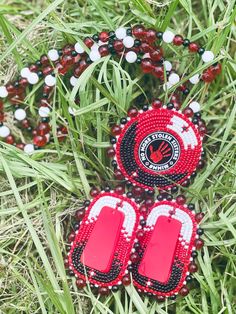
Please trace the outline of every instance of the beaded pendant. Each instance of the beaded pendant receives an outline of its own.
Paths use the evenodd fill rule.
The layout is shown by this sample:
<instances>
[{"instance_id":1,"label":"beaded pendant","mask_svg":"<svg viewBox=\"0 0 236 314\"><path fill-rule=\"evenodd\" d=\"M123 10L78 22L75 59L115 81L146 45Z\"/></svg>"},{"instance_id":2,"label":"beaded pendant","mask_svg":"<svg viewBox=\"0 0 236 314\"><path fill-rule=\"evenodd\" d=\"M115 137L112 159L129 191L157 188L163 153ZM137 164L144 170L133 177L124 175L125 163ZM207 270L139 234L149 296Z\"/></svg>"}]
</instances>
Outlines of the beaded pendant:
<instances>
[{"instance_id":1,"label":"beaded pendant","mask_svg":"<svg viewBox=\"0 0 236 314\"><path fill-rule=\"evenodd\" d=\"M192 278L190 274L197 271L197 265L193 262L197 254L196 249L202 248L203 242L199 237L204 232L197 225L203 217L202 213L195 214L193 204L186 205L184 196L178 196L176 200L166 199L164 195L145 209L140 207L131 199L126 196L112 191L108 192L102 192L91 201L86 203L87 208L78 211L77 217L80 221L76 226L77 230L68 237L71 243L65 265L69 268L71 274L75 275L78 288L84 288L88 283L102 295L107 295L111 291L117 291L121 285L129 285L132 281L138 290L155 296L159 299L169 297L173 299L178 293L183 296L187 295L189 291L187 284ZM139 216L142 211L143 216Z\"/></svg>"},{"instance_id":2,"label":"beaded pendant","mask_svg":"<svg viewBox=\"0 0 236 314\"><path fill-rule=\"evenodd\" d=\"M201 160L203 132L200 125L194 124L193 111L187 109L183 112L168 108L165 106L161 108L154 108L150 107L147 111L130 111L132 116L127 119L127 124L113 127L112 131L116 139L114 146L115 154L115 159L119 169L125 178L134 184L144 188L151 189L157 187L163 189L168 189L177 184L186 184L198 166ZM191 115L188 115L189 111Z\"/></svg>"}]
</instances>

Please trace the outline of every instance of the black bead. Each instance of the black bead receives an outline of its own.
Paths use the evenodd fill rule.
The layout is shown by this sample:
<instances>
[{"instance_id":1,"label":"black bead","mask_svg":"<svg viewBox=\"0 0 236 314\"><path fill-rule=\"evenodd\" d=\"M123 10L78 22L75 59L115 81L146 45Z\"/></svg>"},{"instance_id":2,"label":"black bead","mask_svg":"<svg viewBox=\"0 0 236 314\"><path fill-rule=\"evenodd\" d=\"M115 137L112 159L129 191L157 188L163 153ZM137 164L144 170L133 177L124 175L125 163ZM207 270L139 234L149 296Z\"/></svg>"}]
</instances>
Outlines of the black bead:
<instances>
[{"instance_id":1,"label":"black bead","mask_svg":"<svg viewBox=\"0 0 236 314\"><path fill-rule=\"evenodd\" d=\"M115 169L117 167L117 163L116 160L112 160L111 164Z\"/></svg>"},{"instance_id":2,"label":"black bead","mask_svg":"<svg viewBox=\"0 0 236 314\"><path fill-rule=\"evenodd\" d=\"M114 292L116 292L120 289L119 288L118 286L112 286L112 289L110 289Z\"/></svg>"},{"instance_id":3,"label":"black bead","mask_svg":"<svg viewBox=\"0 0 236 314\"><path fill-rule=\"evenodd\" d=\"M134 44L135 47L139 47L141 45L141 41L139 39L135 39Z\"/></svg>"},{"instance_id":4,"label":"black bead","mask_svg":"<svg viewBox=\"0 0 236 314\"><path fill-rule=\"evenodd\" d=\"M36 67L37 66L41 66L43 64L39 61L41 60L39 60L35 62Z\"/></svg>"},{"instance_id":5,"label":"black bead","mask_svg":"<svg viewBox=\"0 0 236 314\"><path fill-rule=\"evenodd\" d=\"M197 118L201 118L201 114L202 113L198 112L193 115Z\"/></svg>"},{"instance_id":6,"label":"black bead","mask_svg":"<svg viewBox=\"0 0 236 314\"><path fill-rule=\"evenodd\" d=\"M188 47L190 43L190 40L186 39L184 39L183 44L184 47Z\"/></svg>"},{"instance_id":7,"label":"black bead","mask_svg":"<svg viewBox=\"0 0 236 314\"><path fill-rule=\"evenodd\" d=\"M37 150L39 149L39 147L35 145L34 144L34 149Z\"/></svg>"},{"instance_id":8,"label":"black bead","mask_svg":"<svg viewBox=\"0 0 236 314\"><path fill-rule=\"evenodd\" d=\"M170 194L169 193L166 197L167 200L169 201L173 199L173 196Z\"/></svg>"},{"instance_id":9,"label":"black bead","mask_svg":"<svg viewBox=\"0 0 236 314\"><path fill-rule=\"evenodd\" d=\"M142 201L143 200L142 197L136 197L135 200L136 203L140 204Z\"/></svg>"},{"instance_id":10,"label":"black bead","mask_svg":"<svg viewBox=\"0 0 236 314\"><path fill-rule=\"evenodd\" d=\"M129 36L133 35L132 34L132 28L127 28L126 30L126 34Z\"/></svg>"},{"instance_id":11,"label":"black bead","mask_svg":"<svg viewBox=\"0 0 236 314\"><path fill-rule=\"evenodd\" d=\"M32 131L32 127L30 125L27 129L28 131Z\"/></svg>"},{"instance_id":12,"label":"black bead","mask_svg":"<svg viewBox=\"0 0 236 314\"><path fill-rule=\"evenodd\" d=\"M205 49L203 48L199 48L198 50L198 54L201 55L205 52Z\"/></svg>"},{"instance_id":13,"label":"black bead","mask_svg":"<svg viewBox=\"0 0 236 314\"><path fill-rule=\"evenodd\" d=\"M158 39L162 39L163 33L164 32L158 32L157 31L156 36Z\"/></svg>"},{"instance_id":14,"label":"black bead","mask_svg":"<svg viewBox=\"0 0 236 314\"><path fill-rule=\"evenodd\" d=\"M113 49L113 44L112 43L108 43L108 47L109 51L113 50L114 48Z\"/></svg>"},{"instance_id":15,"label":"black bead","mask_svg":"<svg viewBox=\"0 0 236 314\"><path fill-rule=\"evenodd\" d=\"M120 119L120 123L122 124L126 124L127 123L127 119L124 117Z\"/></svg>"},{"instance_id":16,"label":"black bead","mask_svg":"<svg viewBox=\"0 0 236 314\"><path fill-rule=\"evenodd\" d=\"M92 62L92 61L89 56L88 58L87 56L86 61L87 64L91 64Z\"/></svg>"},{"instance_id":17,"label":"black bead","mask_svg":"<svg viewBox=\"0 0 236 314\"><path fill-rule=\"evenodd\" d=\"M111 31L108 33L110 38L114 38L115 36L115 32L113 31Z\"/></svg>"},{"instance_id":18,"label":"black bead","mask_svg":"<svg viewBox=\"0 0 236 314\"><path fill-rule=\"evenodd\" d=\"M43 96L42 94L43 98L48 98L50 96L48 94L44 93L43 92Z\"/></svg>"},{"instance_id":19,"label":"black bead","mask_svg":"<svg viewBox=\"0 0 236 314\"><path fill-rule=\"evenodd\" d=\"M198 252L196 251L192 251L191 255L194 259L195 258L198 256Z\"/></svg>"},{"instance_id":20,"label":"black bead","mask_svg":"<svg viewBox=\"0 0 236 314\"><path fill-rule=\"evenodd\" d=\"M117 141L115 137L111 137L110 139L110 143L113 144L115 144Z\"/></svg>"},{"instance_id":21,"label":"black bead","mask_svg":"<svg viewBox=\"0 0 236 314\"><path fill-rule=\"evenodd\" d=\"M130 264L127 268L127 270L131 272L133 270L133 266L131 265Z\"/></svg>"},{"instance_id":22,"label":"black bead","mask_svg":"<svg viewBox=\"0 0 236 314\"><path fill-rule=\"evenodd\" d=\"M173 295L171 296L170 297L171 300L176 300L176 295Z\"/></svg>"},{"instance_id":23,"label":"black bead","mask_svg":"<svg viewBox=\"0 0 236 314\"><path fill-rule=\"evenodd\" d=\"M73 229L77 230L78 229L79 229L80 224L78 223L76 223L73 225Z\"/></svg>"},{"instance_id":24,"label":"black bead","mask_svg":"<svg viewBox=\"0 0 236 314\"><path fill-rule=\"evenodd\" d=\"M143 219L140 220L140 225L142 226L146 225L146 221Z\"/></svg>"},{"instance_id":25,"label":"black bead","mask_svg":"<svg viewBox=\"0 0 236 314\"><path fill-rule=\"evenodd\" d=\"M188 206L189 211L190 210L194 210L195 209L195 205L193 203L189 203Z\"/></svg>"},{"instance_id":26,"label":"black bead","mask_svg":"<svg viewBox=\"0 0 236 314\"><path fill-rule=\"evenodd\" d=\"M73 50L71 53L72 56L75 57L79 54L77 52Z\"/></svg>"},{"instance_id":27,"label":"black bead","mask_svg":"<svg viewBox=\"0 0 236 314\"><path fill-rule=\"evenodd\" d=\"M178 186L173 186L171 189L172 194L173 193L177 193L178 191Z\"/></svg>"},{"instance_id":28,"label":"black bead","mask_svg":"<svg viewBox=\"0 0 236 314\"><path fill-rule=\"evenodd\" d=\"M188 95L190 91L188 88L185 88L183 91L184 96L185 95Z\"/></svg>"},{"instance_id":29,"label":"black bead","mask_svg":"<svg viewBox=\"0 0 236 314\"><path fill-rule=\"evenodd\" d=\"M99 38L100 37L96 34L95 33L92 37L95 42L98 42Z\"/></svg>"},{"instance_id":30,"label":"black bead","mask_svg":"<svg viewBox=\"0 0 236 314\"><path fill-rule=\"evenodd\" d=\"M71 269L69 272L69 276L74 276L74 273Z\"/></svg>"},{"instance_id":31,"label":"black bead","mask_svg":"<svg viewBox=\"0 0 236 314\"><path fill-rule=\"evenodd\" d=\"M197 234L201 236L202 235L204 234L204 230L202 228L198 228L200 229L197 229Z\"/></svg>"},{"instance_id":32,"label":"black bead","mask_svg":"<svg viewBox=\"0 0 236 314\"><path fill-rule=\"evenodd\" d=\"M105 192L109 192L111 190L109 186L105 186L104 189Z\"/></svg>"},{"instance_id":33,"label":"black bead","mask_svg":"<svg viewBox=\"0 0 236 314\"><path fill-rule=\"evenodd\" d=\"M195 171L191 174L191 178L195 178L197 174L197 172Z\"/></svg>"},{"instance_id":34,"label":"black bead","mask_svg":"<svg viewBox=\"0 0 236 314\"><path fill-rule=\"evenodd\" d=\"M198 119L197 118L193 118L192 121L193 124L197 124L198 123Z\"/></svg>"},{"instance_id":35,"label":"black bead","mask_svg":"<svg viewBox=\"0 0 236 314\"><path fill-rule=\"evenodd\" d=\"M201 155L203 158L206 157L206 151L202 151Z\"/></svg>"},{"instance_id":36,"label":"black bead","mask_svg":"<svg viewBox=\"0 0 236 314\"><path fill-rule=\"evenodd\" d=\"M187 282L191 282L193 279L193 278L191 275L187 275L189 276L185 276L187 277L185 278Z\"/></svg>"},{"instance_id":37,"label":"black bead","mask_svg":"<svg viewBox=\"0 0 236 314\"><path fill-rule=\"evenodd\" d=\"M142 60L139 56L136 61L137 64L141 64Z\"/></svg>"},{"instance_id":38,"label":"black bead","mask_svg":"<svg viewBox=\"0 0 236 314\"><path fill-rule=\"evenodd\" d=\"M132 186L132 182L128 181L126 181L126 183L127 187L131 187Z\"/></svg>"},{"instance_id":39,"label":"black bead","mask_svg":"<svg viewBox=\"0 0 236 314\"><path fill-rule=\"evenodd\" d=\"M159 201L162 201L164 198L162 194L159 194L157 197L158 202Z\"/></svg>"},{"instance_id":40,"label":"black bead","mask_svg":"<svg viewBox=\"0 0 236 314\"><path fill-rule=\"evenodd\" d=\"M174 104L172 103L168 103L167 105L167 109L173 109L174 108Z\"/></svg>"},{"instance_id":41,"label":"black bead","mask_svg":"<svg viewBox=\"0 0 236 314\"><path fill-rule=\"evenodd\" d=\"M90 200L85 200L83 204L85 207L89 206L90 204Z\"/></svg>"},{"instance_id":42,"label":"black bead","mask_svg":"<svg viewBox=\"0 0 236 314\"><path fill-rule=\"evenodd\" d=\"M41 118L41 121L44 122L48 122L49 120L49 118L48 117L45 117Z\"/></svg>"},{"instance_id":43,"label":"black bead","mask_svg":"<svg viewBox=\"0 0 236 314\"><path fill-rule=\"evenodd\" d=\"M14 87L18 88L19 86L19 81L17 81L14 83Z\"/></svg>"},{"instance_id":44,"label":"black bead","mask_svg":"<svg viewBox=\"0 0 236 314\"><path fill-rule=\"evenodd\" d=\"M155 193L154 190L149 190L146 192L148 196L154 196Z\"/></svg>"},{"instance_id":45,"label":"black bead","mask_svg":"<svg viewBox=\"0 0 236 314\"><path fill-rule=\"evenodd\" d=\"M126 195L128 198L132 198L133 196L132 191L131 193L130 191L126 193Z\"/></svg>"},{"instance_id":46,"label":"black bead","mask_svg":"<svg viewBox=\"0 0 236 314\"><path fill-rule=\"evenodd\" d=\"M146 103L143 107L143 111L147 111L149 107L148 106Z\"/></svg>"}]
</instances>

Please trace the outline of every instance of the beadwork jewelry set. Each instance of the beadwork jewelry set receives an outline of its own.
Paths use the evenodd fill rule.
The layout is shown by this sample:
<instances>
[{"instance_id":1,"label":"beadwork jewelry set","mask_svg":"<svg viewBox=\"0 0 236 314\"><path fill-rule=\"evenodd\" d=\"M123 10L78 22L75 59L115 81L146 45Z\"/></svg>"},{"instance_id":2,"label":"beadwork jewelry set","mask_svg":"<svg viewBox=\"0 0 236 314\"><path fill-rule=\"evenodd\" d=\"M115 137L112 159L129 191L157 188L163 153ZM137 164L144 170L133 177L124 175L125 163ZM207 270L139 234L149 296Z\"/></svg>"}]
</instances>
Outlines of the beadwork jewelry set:
<instances>
[{"instance_id":1,"label":"beadwork jewelry set","mask_svg":"<svg viewBox=\"0 0 236 314\"><path fill-rule=\"evenodd\" d=\"M193 85L212 82L221 72L221 65L214 62L214 54L179 35L174 35L171 31L159 32L139 26L131 28L120 28L113 32L102 32L73 45L67 45L61 50L52 49L37 62L21 70L19 79L0 88L0 136L7 144L12 144L30 154L49 143L51 130L49 119L51 110L50 101L58 77L74 72L69 78L71 86L75 86L79 77L91 63L109 55L118 56L130 63L140 64L143 73L149 73L162 81L164 90L168 95L168 102L164 103L159 99L152 100L150 107L146 103L140 111L135 106L129 109L126 118L121 118L120 123L111 127L111 146L107 151L108 157L112 158L111 164L114 168L114 177L121 182L112 189L107 187L101 192L95 188L91 190L92 201L86 200L83 207L76 212L76 226L69 237L70 246L65 262L70 274L75 275L78 288L84 288L88 283L102 295L117 291L121 285L128 285L132 282L139 291L155 297L161 302L168 297L175 300L177 293L185 297L189 291L188 283L192 280L191 273L197 272L197 265L194 260L204 243L200 237L204 232L198 225L204 216L202 212L196 213L193 204L186 204L185 196L179 195L174 199L171 193L177 192L179 186L188 186L196 175L196 169L202 169L204 165L204 154L202 142L206 132L205 122L201 119L200 104L193 99L185 109L180 110L181 104ZM203 62L210 65L200 74L193 75L184 85L180 83L182 78L173 68L172 63L164 59L164 50L166 43L184 47L191 53L197 53ZM32 125L27 117L27 107L24 102L26 94L32 85L39 84L40 80L44 81L41 91L38 112L40 120L36 126ZM14 119L17 124L33 134L32 142L19 142L9 127L4 110L5 102L14 105ZM67 130L66 126L58 126L57 133L59 140L66 138ZM70 115L76 114L73 108L68 107ZM155 201L154 199L156 190L160 191Z\"/></svg>"}]
</instances>

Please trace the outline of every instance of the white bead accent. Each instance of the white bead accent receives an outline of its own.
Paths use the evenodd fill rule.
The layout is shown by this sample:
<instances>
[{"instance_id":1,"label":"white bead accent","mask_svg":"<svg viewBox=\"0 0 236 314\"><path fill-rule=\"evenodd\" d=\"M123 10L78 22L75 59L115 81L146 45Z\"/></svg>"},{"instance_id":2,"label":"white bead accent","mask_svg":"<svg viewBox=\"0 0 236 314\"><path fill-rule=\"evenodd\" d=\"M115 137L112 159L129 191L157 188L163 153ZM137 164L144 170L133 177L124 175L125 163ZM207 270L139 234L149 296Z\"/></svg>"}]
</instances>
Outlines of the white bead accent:
<instances>
[{"instance_id":1,"label":"white bead accent","mask_svg":"<svg viewBox=\"0 0 236 314\"><path fill-rule=\"evenodd\" d=\"M75 86L78 80L79 79L74 76L73 75L70 79L70 82L72 86Z\"/></svg>"},{"instance_id":2,"label":"white bead accent","mask_svg":"<svg viewBox=\"0 0 236 314\"><path fill-rule=\"evenodd\" d=\"M24 147L24 152L28 154L30 154L34 152L34 145L32 144L26 144Z\"/></svg>"},{"instance_id":3,"label":"white bead accent","mask_svg":"<svg viewBox=\"0 0 236 314\"><path fill-rule=\"evenodd\" d=\"M94 62L99 60L100 58L101 60L101 56L98 50L92 50L89 55L89 56L92 62L93 61Z\"/></svg>"},{"instance_id":4,"label":"white bead accent","mask_svg":"<svg viewBox=\"0 0 236 314\"><path fill-rule=\"evenodd\" d=\"M84 52L84 48L82 46L79 42L77 42L74 47L76 52L79 53L83 53Z\"/></svg>"},{"instance_id":5,"label":"white bead accent","mask_svg":"<svg viewBox=\"0 0 236 314\"><path fill-rule=\"evenodd\" d=\"M169 80L169 81L172 85L177 84L180 80L180 79L179 75L175 73L171 73L168 80Z\"/></svg>"},{"instance_id":6,"label":"white bead accent","mask_svg":"<svg viewBox=\"0 0 236 314\"><path fill-rule=\"evenodd\" d=\"M90 50L91 48L91 51L96 50L94 51L98 51L99 47L100 46L96 43L95 43L91 46Z\"/></svg>"},{"instance_id":7,"label":"white bead accent","mask_svg":"<svg viewBox=\"0 0 236 314\"><path fill-rule=\"evenodd\" d=\"M134 63L137 59L137 54L135 52L131 51L130 51L126 54L125 58L128 63Z\"/></svg>"},{"instance_id":8,"label":"white bead accent","mask_svg":"<svg viewBox=\"0 0 236 314\"><path fill-rule=\"evenodd\" d=\"M119 39L124 39L126 36L126 29L122 27L121 27L119 28L115 31L116 38L117 37Z\"/></svg>"},{"instance_id":9,"label":"white bead accent","mask_svg":"<svg viewBox=\"0 0 236 314\"><path fill-rule=\"evenodd\" d=\"M56 77L55 77L50 74L51 75L47 75L45 78L45 83L46 85L51 87L56 85Z\"/></svg>"},{"instance_id":10,"label":"white bead accent","mask_svg":"<svg viewBox=\"0 0 236 314\"><path fill-rule=\"evenodd\" d=\"M57 50L56 49L52 49L48 51L48 56L51 61L57 61L59 59L59 55Z\"/></svg>"},{"instance_id":11,"label":"white bead accent","mask_svg":"<svg viewBox=\"0 0 236 314\"><path fill-rule=\"evenodd\" d=\"M165 62L163 63L166 71L171 71L172 67L172 66L171 62L167 61L163 61Z\"/></svg>"},{"instance_id":12,"label":"white bead accent","mask_svg":"<svg viewBox=\"0 0 236 314\"><path fill-rule=\"evenodd\" d=\"M162 36L164 42L169 43L171 43L173 41L174 37L175 36L173 32L167 30L167 32L166 30L163 34L163 38Z\"/></svg>"},{"instance_id":13,"label":"white bead accent","mask_svg":"<svg viewBox=\"0 0 236 314\"><path fill-rule=\"evenodd\" d=\"M189 80L191 83L195 85L196 84L200 81L199 74L195 74L197 75L192 76Z\"/></svg>"},{"instance_id":14,"label":"white bead accent","mask_svg":"<svg viewBox=\"0 0 236 314\"><path fill-rule=\"evenodd\" d=\"M14 114L15 119L19 121L21 121L25 119L26 117L26 112L25 110L20 108L21 109L17 109Z\"/></svg>"},{"instance_id":15,"label":"white bead accent","mask_svg":"<svg viewBox=\"0 0 236 314\"><path fill-rule=\"evenodd\" d=\"M8 96L8 92L5 86L0 86L0 97L3 98L7 97Z\"/></svg>"},{"instance_id":16,"label":"white bead accent","mask_svg":"<svg viewBox=\"0 0 236 314\"><path fill-rule=\"evenodd\" d=\"M28 82L32 85L37 84L39 80L39 78L37 74L32 72L31 71L27 77Z\"/></svg>"},{"instance_id":17,"label":"white bead accent","mask_svg":"<svg viewBox=\"0 0 236 314\"><path fill-rule=\"evenodd\" d=\"M4 125L0 127L0 137L4 138L8 136L9 134L10 136L10 130L6 125L5 127Z\"/></svg>"},{"instance_id":18,"label":"white bead accent","mask_svg":"<svg viewBox=\"0 0 236 314\"><path fill-rule=\"evenodd\" d=\"M38 114L39 112L40 117L48 117L50 112L50 108L41 106L39 109Z\"/></svg>"},{"instance_id":19,"label":"white bead accent","mask_svg":"<svg viewBox=\"0 0 236 314\"><path fill-rule=\"evenodd\" d=\"M203 62L204 62L206 63L214 60L214 55L212 51L206 51L202 54L202 58Z\"/></svg>"},{"instance_id":20,"label":"white bead accent","mask_svg":"<svg viewBox=\"0 0 236 314\"><path fill-rule=\"evenodd\" d=\"M130 48L134 46L134 38L130 36L126 36L123 40L123 43L126 48Z\"/></svg>"},{"instance_id":21,"label":"white bead accent","mask_svg":"<svg viewBox=\"0 0 236 314\"><path fill-rule=\"evenodd\" d=\"M164 84L163 85L163 90L166 91L172 87L173 86L169 81Z\"/></svg>"},{"instance_id":22,"label":"white bead accent","mask_svg":"<svg viewBox=\"0 0 236 314\"><path fill-rule=\"evenodd\" d=\"M75 116L76 110L76 109L69 106L68 108L68 112L72 115Z\"/></svg>"},{"instance_id":23,"label":"white bead accent","mask_svg":"<svg viewBox=\"0 0 236 314\"><path fill-rule=\"evenodd\" d=\"M194 101L190 103L189 106L193 111L195 113L200 111L200 104L198 102Z\"/></svg>"},{"instance_id":24,"label":"white bead accent","mask_svg":"<svg viewBox=\"0 0 236 314\"><path fill-rule=\"evenodd\" d=\"M24 78L28 78L29 75L30 77L31 71L29 70L30 69L26 67L22 69L20 73L20 75Z\"/></svg>"}]
</instances>

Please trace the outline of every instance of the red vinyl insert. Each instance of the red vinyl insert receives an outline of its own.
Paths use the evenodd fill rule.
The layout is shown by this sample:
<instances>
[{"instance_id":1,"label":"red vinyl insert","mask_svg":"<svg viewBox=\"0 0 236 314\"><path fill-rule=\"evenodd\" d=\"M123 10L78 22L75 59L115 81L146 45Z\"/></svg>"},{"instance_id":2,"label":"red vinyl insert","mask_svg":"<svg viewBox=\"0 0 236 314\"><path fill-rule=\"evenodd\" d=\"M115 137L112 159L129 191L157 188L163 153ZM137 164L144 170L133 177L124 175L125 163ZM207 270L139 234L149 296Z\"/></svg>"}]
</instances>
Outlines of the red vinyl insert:
<instances>
[{"instance_id":1,"label":"red vinyl insert","mask_svg":"<svg viewBox=\"0 0 236 314\"><path fill-rule=\"evenodd\" d=\"M171 219L165 216L160 216L157 220L153 231L150 239L148 243L138 270L140 274L147 277L158 281L164 283L168 281L171 272L175 251L179 235L181 228L181 222L175 219Z\"/></svg>"},{"instance_id":2,"label":"red vinyl insert","mask_svg":"<svg viewBox=\"0 0 236 314\"><path fill-rule=\"evenodd\" d=\"M124 214L116 209L106 206L104 206L101 211L90 235L88 241L82 254L80 261L87 266L102 272L107 272L110 270L115 251L121 232L122 226L124 219Z\"/></svg>"}]
</instances>

